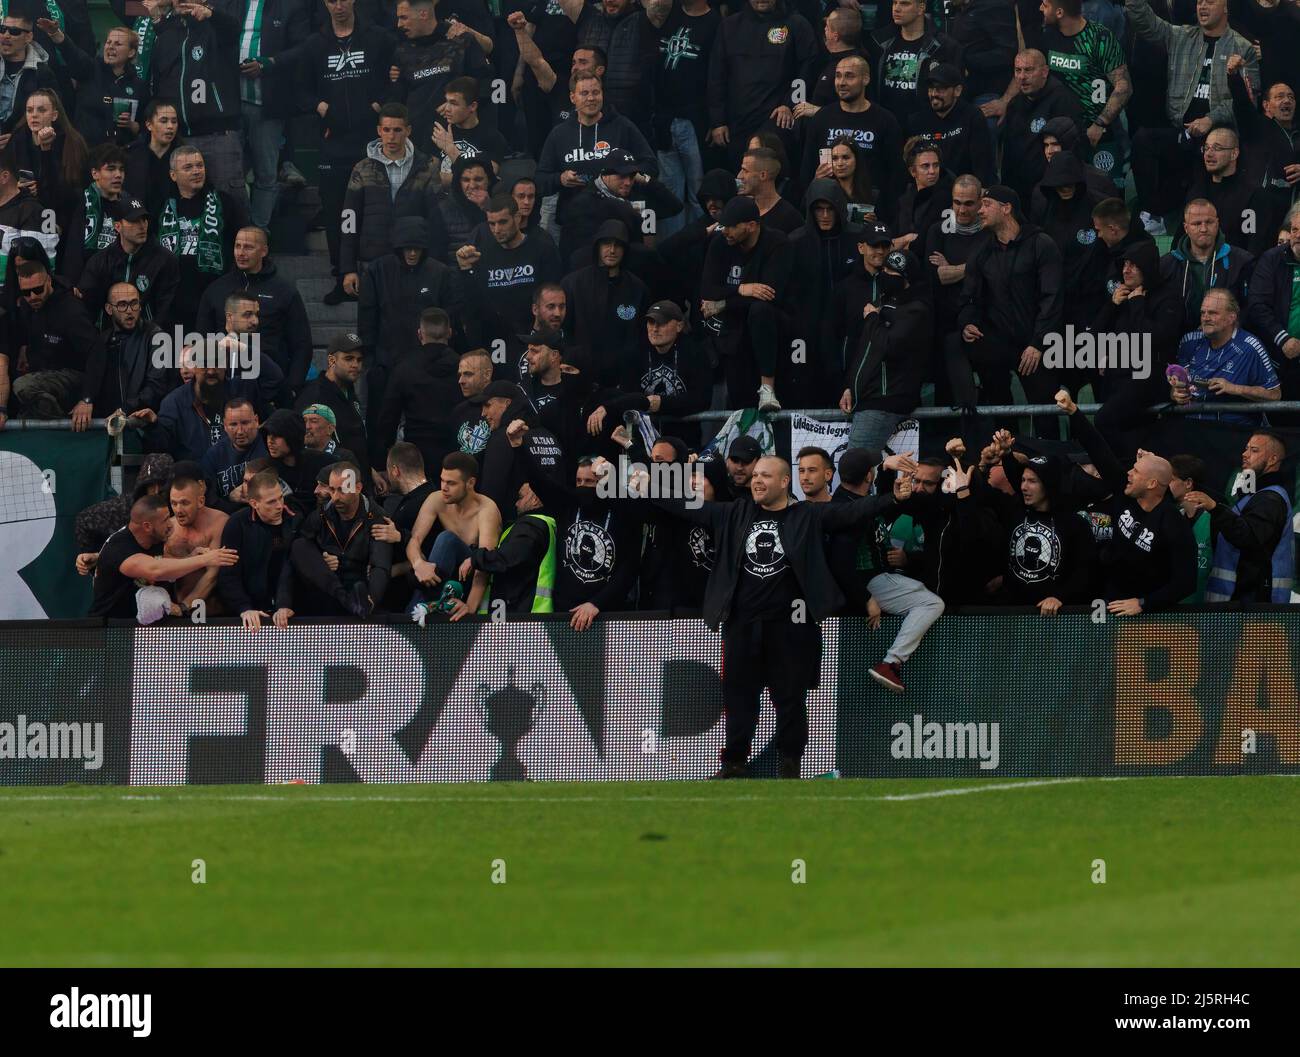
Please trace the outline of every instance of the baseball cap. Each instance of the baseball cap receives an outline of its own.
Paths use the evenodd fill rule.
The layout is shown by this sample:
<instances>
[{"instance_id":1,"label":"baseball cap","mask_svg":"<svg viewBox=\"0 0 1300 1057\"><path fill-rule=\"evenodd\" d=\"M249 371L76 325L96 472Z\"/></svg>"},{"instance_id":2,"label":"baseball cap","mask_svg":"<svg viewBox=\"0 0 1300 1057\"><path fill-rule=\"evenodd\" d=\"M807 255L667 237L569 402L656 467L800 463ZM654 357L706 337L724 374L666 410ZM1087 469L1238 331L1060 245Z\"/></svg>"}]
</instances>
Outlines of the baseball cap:
<instances>
[{"instance_id":1,"label":"baseball cap","mask_svg":"<svg viewBox=\"0 0 1300 1057\"><path fill-rule=\"evenodd\" d=\"M681 308L671 300L662 300L652 304L646 312L646 318L660 324L670 321L684 322L685 318Z\"/></svg>"},{"instance_id":2,"label":"baseball cap","mask_svg":"<svg viewBox=\"0 0 1300 1057\"><path fill-rule=\"evenodd\" d=\"M1004 185L993 185L982 190L981 197L986 198L1005 204L1010 204L1013 209L1013 215L1019 216L1021 212L1021 199L1016 191Z\"/></svg>"},{"instance_id":3,"label":"baseball cap","mask_svg":"<svg viewBox=\"0 0 1300 1057\"><path fill-rule=\"evenodd\" d=\"M493 398L505 398L513 401L519 398L523 394L517 384L504 380L492 381L479 393L468 399L471 404L481 405Z\"/></svg>"},{"instance_id":4,"label":"baseball cap","mask_svg":"<svg viewBox=\"0 0 1300 1057\"><path fill-rule=\"evenodd\" d=\"M862 232L858 239L859 243L871 246L886 244L892 244L893 238L891 231L888 225L880 221L867 221L862 226Z\"/></svg>"},{"instance_id":5,"label":"baseball cap","mask_svg":"<svg viewBox=\"0 0 1300 1057\"><path fill-rule=\"evenodd\" d=\"M841 481L856 487L866 479L867 473L880 463L881 455L878 450L865 448L849 448L841 454L837 468Z\"/></svg>"},{"instance_id":6,"label":"baseball cap","mask_svg":"<svg viewBox=\"0 0 1300 1057\"><path fill-rule=\"evenodd\" d=\"M910 285L919 282L923 275L920 263L916 256L907 250L893 250L887 256L884 263L887 268L904 276Z\"/></svg>"},{"instance_id":7,"label":"baseball cap","mask_svg":"<svg viewBox=\"0 0 1300 1057\"><path fill-rule=\"evenodd\" d=\"M561 352L565 346L563 335L559 330L548 328L537 328L525 335L519 335L519 340L526 345L538 345L545 346Z\"/></svg>"},{"instance_id":8,"label":"baseball cap","mask_svg":"<svg viewBox=\"0 0 1300 1057\"><path fill-rule=\"evenodd\" d=\"M762 451L760 446L756 439L748 435L744 435L733 441L728 451L727 457L743 464L751 463L761 457Z\"/></svg>"},{"instance_id":9,"label":"baseball cap","mask_svg":"<svg viewBox=\"0 0 1300 1057\"><path fill-rule=\"evenodd\" d=\"M759 221L760 215L756 204L753 198L745 195L738 195L725 205L719 217L718 223L723 227L729 227L742 223Z\"/></svg>"},{"instance_id":10,"label":"baseball cap","mask_svg":"<svg viewBox=\"0 0 1300 1057\"><path fill-rule=\"evenodd\" d=\"M613 149L605 156L601 163L601 172L623 175L636 175L640 170L641 166L633 154L625 149Z\"/></svg>"},{"instance_id":11,"label":"baseball cap","mask_svg":"<svg viewBox=\"0 0 1300 1057\"><path fill-rule=\"evenodd\" d=\"M133 198L129 199L121 199L114 203L106 203L110 215L115 219L131 221L149 217L149 211L140 200Z\"/></svg>"},{"instance_id":12,"label":"baseball cap","mask_svg":"<svg viewBox=\"0 0 1300 1057\"><path fill-rule=\"evenodd\" d=\"M301 414L305 417L308 415L317 415L325 419L332 425L337 427L337 419L333 409L326 405L319 403L314 403L304 408Z\"/></svg>"},{"instance_id":13,"label":"baseball cap","mask_svg":"<svg viewBox=\"0 0 1300 1057\"><path fill-rule=\"evenodd\" d=\"M336 334L330 338L327 348L327 355L348 351L363 349L363 342L357 334L348 332Z\"/></svg>"},{"instance_id":14,"label":"baseball cap","mask_svg":"<svg viewBox=\"0 0 1300 1057\"><path fill-rule=\"evenodd\" d=\"M965 82L961 71L952 63L939 63L929 67L928 78L929 83L938 87L949 87L961 85Z\"/></svg>"}]
</instances>

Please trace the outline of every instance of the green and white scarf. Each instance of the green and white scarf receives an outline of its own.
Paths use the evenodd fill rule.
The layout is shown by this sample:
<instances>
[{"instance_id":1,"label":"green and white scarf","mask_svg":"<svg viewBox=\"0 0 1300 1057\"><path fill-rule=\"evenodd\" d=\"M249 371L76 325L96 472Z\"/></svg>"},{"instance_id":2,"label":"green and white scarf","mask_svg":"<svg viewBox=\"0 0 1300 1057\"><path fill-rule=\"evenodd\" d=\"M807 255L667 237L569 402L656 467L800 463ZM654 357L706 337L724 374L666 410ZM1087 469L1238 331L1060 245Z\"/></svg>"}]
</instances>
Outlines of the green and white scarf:
<instances>
[{"instance_id":1,"label":"green and white scarf","mask_svg":"<svg viewBox=\"0 0 1300 1057\"><path fill-rule=\"evenodd\" d=\"M263 61L261 57L262 37L262 26L265 9L264 0L249 0L241 32L239 62ZM241 99L246 102L260 105L262 101L262 77L254 78L241 76L240 83ZM261 75L266 73L265 64Z\"/></svg>"},{"instance_id":2,"label":"green and white scarf","mask_svg":"<svg viewBox=\"0 0 1300 1057\"><path fill-rule=\"evenodd\" d=\"M55 21L61 29L66 29L65 18L63 11L55 0L45 0L45 8L51 20ZM0 0L0 18L8 17L9 9L9 4L8 0Z\"/></svg>"},{"instance_id":3,"label":"green and white scarf","mask_svg":"<svg viewBox=\"0 0 1300 1057\"><path fill-rule=\"evenodd\" d=\"M138 44L137 57L134 63L135 69L141 80L148 82L149 77L149 71L152 53L157 37L154 19L146 15L138 18L132 23L132 28L138 37Z\"/></svg>"},{"instance_id":4,"label":"green and white scarf","mask_svg":"<svg viewBox=\"0 0 1300 1057\"><path fill-rule=\"evenodd\" d=\"M193 219L180 215L176 197L167 199L159 224L159 243L179 257L196 256L198 271L219 276L225 271L223 242L224 220L221 202L217 191L211 189L205 194L201 216Z\"/></svg>"},{"instance_id":5,"label":"green and white scarf","mask_svg":"<svg viewBox=\"0 0 1300 1057\"><path fill-rule=\"evenodd\" d=\"M117 236L110 220L105 224L102 196L96 184L92 182L84 191L85 212L86 218L83 240L83 248L89 253L108 247L114 242Z\"/></svg>"}]
</instances>

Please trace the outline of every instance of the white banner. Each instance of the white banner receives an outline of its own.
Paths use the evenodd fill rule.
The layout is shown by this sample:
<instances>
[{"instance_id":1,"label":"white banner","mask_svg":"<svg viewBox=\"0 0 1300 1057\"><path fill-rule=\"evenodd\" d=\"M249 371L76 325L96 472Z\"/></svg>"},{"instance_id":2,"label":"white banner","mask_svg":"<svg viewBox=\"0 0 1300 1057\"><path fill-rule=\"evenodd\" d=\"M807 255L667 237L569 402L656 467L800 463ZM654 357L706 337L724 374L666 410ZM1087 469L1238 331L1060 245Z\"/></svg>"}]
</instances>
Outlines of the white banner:
<instances>
[{"instance_id":1,"label":"white banner","mask_svg":"<svg viewBox=\"0 0 1300 1057\"><path fill-rule=\"evenodd\" d=\"M825 422L795 414L791 419L791 456L796 463L792 477L792 486L795 497L800 500L804 499L797 472L797 454L804 447L811 446L823 448L830 454L834 463L838 466L839 457L848 447L848 441L851 425L847 422ZM831 490L838 486L838 470L831 484Z\"/></svg>"}]
</instances>

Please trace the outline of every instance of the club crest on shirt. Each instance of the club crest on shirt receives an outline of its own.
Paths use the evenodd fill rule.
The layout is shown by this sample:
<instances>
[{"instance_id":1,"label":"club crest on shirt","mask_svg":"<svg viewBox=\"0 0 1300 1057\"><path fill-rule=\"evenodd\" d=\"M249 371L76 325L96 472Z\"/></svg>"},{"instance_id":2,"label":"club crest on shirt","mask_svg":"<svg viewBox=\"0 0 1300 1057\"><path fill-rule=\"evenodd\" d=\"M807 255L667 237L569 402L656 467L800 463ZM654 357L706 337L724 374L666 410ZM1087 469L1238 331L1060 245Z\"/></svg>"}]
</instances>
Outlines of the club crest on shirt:
<instances>
[{"instance_id":1,"label":"club crest on shirt","mask_svg":"<svg viewBox=\"0 0 1300 1057\"><path fill-rule=\"evenodd\" d=\"M780 573L785 568L785 556L780 536L779 527L775 520L758 520L752 523L746 538L743 565L746 572L763 579Z\"/></svg>"},{"instance_id":2,"label":"club crest on shirt","mask_svg":"<svg viewBox=\"0 0 1300 1057\"><path fill-rule=\"evenodd\" d=\"M1016 527L1009 542L1010 557L1019 578L1025 583L1037 583L1046 579L1058 569L1061 556L1061 546L1059 538L1051 527L1043 523L1025 521Z\"/></svg>"},{"instance_id":3,"label":"club crest on shirt","mask_svg":"<svg viewBox=\"0 0 1300 1057\"><path fill-rule=\"evenodd\" d=\"M577 521L566 531L564 556L565 564L580 582L589 583L608 578L614 563L614 542L609 533L600 525L586 521Z\"/></svg>"},{"instance_id":4,"label":"club crest on shirt","mask_svg":"<svg viewBox=\"0 0 1300 1057\"><path fill-rule=\"evenodd\" d=\"M788 27L784 26L770 28L767 33L767 39L769 43L780 45L785 43L789 35Z\"/></svg>"}]
</instances>

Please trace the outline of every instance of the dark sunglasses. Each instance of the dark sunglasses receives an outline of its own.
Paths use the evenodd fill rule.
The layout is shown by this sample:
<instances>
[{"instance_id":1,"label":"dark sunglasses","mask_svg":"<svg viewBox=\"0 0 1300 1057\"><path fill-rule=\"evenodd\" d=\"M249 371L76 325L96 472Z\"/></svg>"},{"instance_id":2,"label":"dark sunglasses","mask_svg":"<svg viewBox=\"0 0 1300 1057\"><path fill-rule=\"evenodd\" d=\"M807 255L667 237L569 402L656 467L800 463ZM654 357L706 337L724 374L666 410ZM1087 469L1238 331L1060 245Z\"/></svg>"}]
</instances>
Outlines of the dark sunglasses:
<instances>
[{"instance_id":1,"label":"dark sunglasses","mask_svg":"<svg viewBox=\"0 0 1300 1057\"><path fill-rule=\"evenodd\" d=\"M6 25L0 25L0 35L15 36L19 36L33 32L32 30L14 26Z\"/></svg>"}]
</instances>

